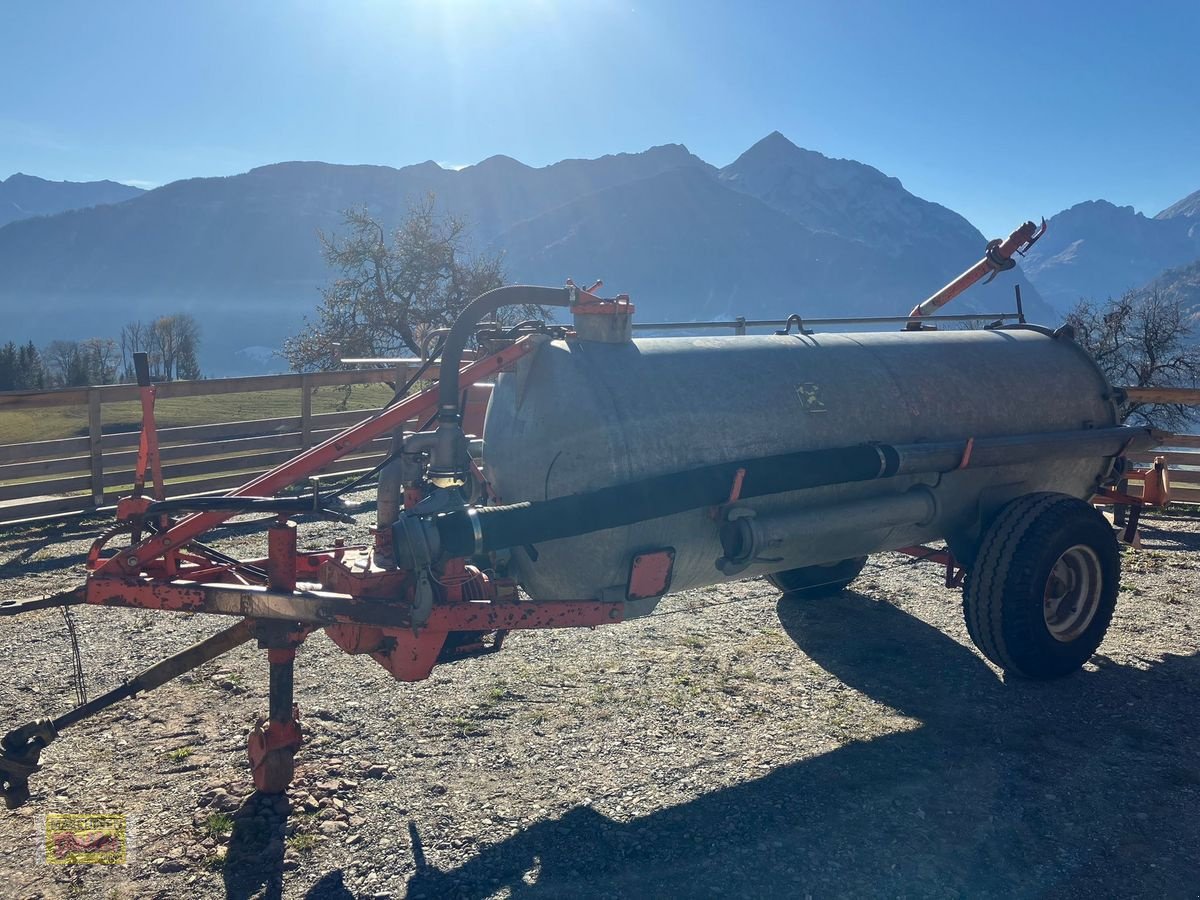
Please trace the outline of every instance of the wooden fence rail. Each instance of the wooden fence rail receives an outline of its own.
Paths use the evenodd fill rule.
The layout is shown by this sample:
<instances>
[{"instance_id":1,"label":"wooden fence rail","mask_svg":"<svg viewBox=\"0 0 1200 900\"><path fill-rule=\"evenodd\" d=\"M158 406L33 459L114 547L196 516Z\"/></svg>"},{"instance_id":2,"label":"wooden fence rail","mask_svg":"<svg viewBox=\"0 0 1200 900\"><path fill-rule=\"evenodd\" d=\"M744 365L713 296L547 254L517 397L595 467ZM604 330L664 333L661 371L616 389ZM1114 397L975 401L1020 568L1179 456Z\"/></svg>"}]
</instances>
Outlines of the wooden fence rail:
<instances>
[{"instance_id":1,"label":"wooden fence rail","mask_svg":"<svg viewBox=\"0 0 1200 900\"><path fill-rule=\"evenodd\" d=\"M165 383L156 387L157 400L288 390L299 393L295 415L159 428L162 472L171 497L233 488L376 412L375 408L314 413L313 392L320 388L397 383L410 377L416 362L397 367ZM106 430L105 409L110 404L137 400L140 396L136 385L115 385L48 391L0 392L0 426L7 412L33 412L69 406L86 410L86 423L81 413L79 437L0 444L0 523L90 512L108 505L132 486L139 436L135 424L115 423L120 430ZM369 470L385 458L391 442L383 437L329 467L323 474L341 475ZM478 430L489 386L477 385L468 394L467 420ZM427 377L437 378L437 366L432 366ZM412 430L424 423L405 423Z\"/></svg>"}]
</instances>

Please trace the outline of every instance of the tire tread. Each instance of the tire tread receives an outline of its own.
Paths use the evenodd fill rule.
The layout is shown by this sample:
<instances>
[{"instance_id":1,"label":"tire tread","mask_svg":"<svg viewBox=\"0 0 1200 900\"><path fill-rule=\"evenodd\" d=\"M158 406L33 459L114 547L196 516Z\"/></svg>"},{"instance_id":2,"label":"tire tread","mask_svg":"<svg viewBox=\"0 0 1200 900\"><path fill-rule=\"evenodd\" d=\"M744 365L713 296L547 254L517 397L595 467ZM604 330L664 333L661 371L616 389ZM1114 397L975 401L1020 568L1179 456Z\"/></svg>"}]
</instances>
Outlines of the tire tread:
<instances>
[{"instance_id":1,"label":"tire tread","mask_svg":"<svg viewBox=\"0 0 1200 900\"><path fill-rule=\"evenodd\" d=\"M1080 529L1096 529L1097 539L1103 541L1096 522L1107 524L1090 505L1070 495L1045 492L1020 497L1006 505L985 532L977 559L965 588L963 608L966 627L974 643L987 658L1005 670L1032 677L1048 677L1063 673L1047 661L1040 664L1026 652L1022 660L1022 647L1014 647L1009 639L1014 635L1028 635L1043 625L1040 606L1008 599L1007 594L1031 592L1039 560L1039 549L1060 530L1066 517L1077 516ZM1096 629L1101 637L1111 618L1116 588L1115 583L1111 588L1113 600L1102 604L1088 630ZM1104 548L1107 555L1115 552L1115 538L1107 531L1113 548Z\"/></svg>"}]
</instances>

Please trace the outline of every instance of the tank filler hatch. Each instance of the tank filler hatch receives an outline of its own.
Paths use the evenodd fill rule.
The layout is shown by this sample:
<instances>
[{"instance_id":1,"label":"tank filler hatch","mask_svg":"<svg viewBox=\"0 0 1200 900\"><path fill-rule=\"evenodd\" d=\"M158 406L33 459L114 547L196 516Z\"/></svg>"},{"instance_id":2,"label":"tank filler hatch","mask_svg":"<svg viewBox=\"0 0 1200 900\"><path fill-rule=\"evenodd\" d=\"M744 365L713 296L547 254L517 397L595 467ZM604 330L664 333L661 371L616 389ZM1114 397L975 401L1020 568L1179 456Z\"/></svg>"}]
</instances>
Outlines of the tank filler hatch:
<instances>
[{"instance_id":1,"label":"tank filler hatch","mask_svg":"<svg viewBox=\"0 0 1200 900\"><path fill-rule=\"evenodd\" d=\"M622 294L610 299L600 298L595 292L602 287L603 281L598 281L586 289L579 288L569 279L566 286L572 291L571 307L575 332L579 340L609 343L626 343L632 341L632 322L635 308L627 294Z\"/></svg>"}]
</instances>

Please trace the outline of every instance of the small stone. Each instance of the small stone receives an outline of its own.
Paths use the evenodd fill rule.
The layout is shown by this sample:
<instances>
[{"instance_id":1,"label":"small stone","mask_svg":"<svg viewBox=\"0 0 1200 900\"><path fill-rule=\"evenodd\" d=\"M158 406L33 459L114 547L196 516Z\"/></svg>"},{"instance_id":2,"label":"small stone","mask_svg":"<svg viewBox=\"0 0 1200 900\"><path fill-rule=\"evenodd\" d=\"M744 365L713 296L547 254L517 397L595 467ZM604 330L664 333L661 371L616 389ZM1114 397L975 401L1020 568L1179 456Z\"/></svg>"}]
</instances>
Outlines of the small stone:
<instances>
[{"instance_id":1,"label":"small stone","mask_svg":"<svg viewBox=\"0 0 1200 900\"><path fill-rule=\"evenodd\" d=\"M228 792L224 787L219 787L214 789L205 791L201 796L201 804L211 806L219 800L228 796Z\"/></svg>"},{"instance_id":2,"label":"small stone","mask_svg":"<svg viewBox=\"0 0 1200 900\"><path fill-rule=\"evenodd\" d=\"M368 767L365 773L367 777L380 779L385 777L389 774L389 770L387 766L380 764L373 764Z\"/></svg>"},{"instance_id":3,"label":"small stone","mask_svg":"<svg viewBox=\"0 0 1200 900\"><path fill-rule=\"evenodd\" d=\"M326 807L317 814L317 820L328 820L332 819L336 816L336 812L331 807Z\"/></svg>"},{"instance_id":4,"label":"small stone","mask_svg":"<svg viewBox=\"0 0 1200 900\"><path fill-rule=\"evenodd\" d=\"M355 781L347 780L343 780L341 783L342 789L350 791L357 790L359 783Z\"/></svg>"},{"instance_id":5,"label":"small stone","mask_svg":"<svg viewBox=\"0 0 1200 900\"><path fill-rule=\"evenodd\" d=\"M361 835L356 833L348 836L345 841L345 844L352 845L356 843L361 840Z\"/></svg>"},{"instance_id":6,"label":"small stone","mask_svg":"<svg viewBox=\"0 0 1200 900\"><path fill-rule=\"evenodd\" d=\"M161 873L173 873L183 871L186 867L182 861L177 859L166 859L156 865L156 869Z\"/></svg>"},{"instance_id":7,"label":"small stone","mask_svg":"<svg viewBox=\"0 0 1200 900\"><path fill-rule=\"evenodd\" d=\"M324 821L318 826L318 830L324 835L328 836L332 836L336 835L346 827L344 823L329 821Z\"/></svg>"}]
</instances>

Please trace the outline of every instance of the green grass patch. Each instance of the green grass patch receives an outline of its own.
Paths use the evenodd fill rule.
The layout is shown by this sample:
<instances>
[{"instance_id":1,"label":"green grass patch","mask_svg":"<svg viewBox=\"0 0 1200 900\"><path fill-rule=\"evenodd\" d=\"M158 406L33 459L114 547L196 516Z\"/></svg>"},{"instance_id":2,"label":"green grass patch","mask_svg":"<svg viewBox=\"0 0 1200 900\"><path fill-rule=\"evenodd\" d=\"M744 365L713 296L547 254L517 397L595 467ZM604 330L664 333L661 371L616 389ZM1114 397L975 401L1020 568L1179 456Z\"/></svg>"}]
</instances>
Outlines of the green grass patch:
<instances>
[{"instance_id":1,"label":"green grass patch","mask_svg":"<svg viewBox=\"0 0 1200 900\"><path fill-rule=\"evenodd\" d=\"M171 750L166 753L167 758L174 762L182 762L191 756L194 752L194 748L187 746L183 746Z\"/></svg>"},{"instance_id":2,"label":"green grass patch","mask_svg":"<svg viewBox=\"0 0 1200 900\"><path fill-rule=\"evenodd\" d=\"M451 721L451 725L458 737L471 737L479 735L483 733L482 727L476 722L468 718L462 717L458 717Z\"/></svg>"},{"instance_id":3,"label":"green grass patch","mask_svg":"<svg viewBox=\"0 0 1200 900\"><path fill-rule=\"evenodd\" d=\"M316 848L318 841L316 835L308 832L297 833L287 840L287 844L290 848L302 853L307 853L311 852Z\"/></svg>"},{"instance_id":4,"label":"green grass patch","mask_svg":"<svg viewBox=\"0 0 1200 900\"><path fill-rule=\"evenodd\" d=\"M297 416L300 412L300 389L285 389L159 400L154 408L158 427L163 428ZM87 410L84 405L0 411L0 444L60 439L88 435ZM348 394L343 388L331 387L317 389L312 396L312 414L377 408L391 398L393 392L385 385L354 385ZM106 434L136 431L140 428L141 408L137 401L104 404L102 408L102 429Z\"/></svg>"},{"instance_id":5,"label":"green grass patch","mask_svg":"<svg viewBox=\"0 0 1200 900\"><path fill-rule=\"evenodd\" d=\"M227 813L221 812L210 814L206 819L204 828L208 836L219 839L232 833L234 822L233 817Z\"/></svg>"}]
</instances>

